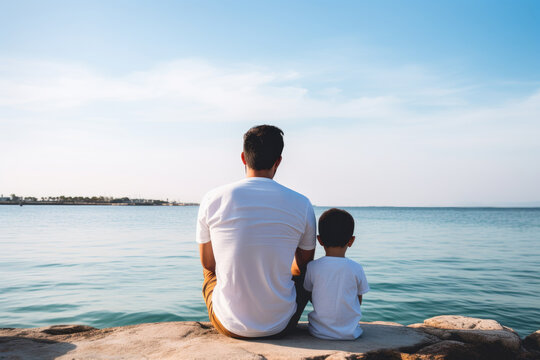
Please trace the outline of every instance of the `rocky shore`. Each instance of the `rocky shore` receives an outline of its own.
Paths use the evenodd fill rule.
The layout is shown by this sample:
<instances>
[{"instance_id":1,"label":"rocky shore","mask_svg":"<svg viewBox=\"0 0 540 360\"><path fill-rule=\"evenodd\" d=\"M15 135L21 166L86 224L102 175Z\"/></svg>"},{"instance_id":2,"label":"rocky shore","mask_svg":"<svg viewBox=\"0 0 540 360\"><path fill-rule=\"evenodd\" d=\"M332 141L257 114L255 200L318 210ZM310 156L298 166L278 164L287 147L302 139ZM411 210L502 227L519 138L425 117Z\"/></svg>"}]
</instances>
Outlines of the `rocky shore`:
<instances>
[{"instance_id":1,"label":"rocky shore","mask_svg":"<svg viewBox=\"0 0 540 360\"><path fill-rule=\"evenodd\" d=\"M239 340L227 338L217 333L207 322L175 322L153 323L102 329L79 325L59 325L30 329L8 328L0 329L0 359L221 359L363 359L367 360L380 359L404 360L445 359L540 359L540 330L522 339L511 329L501 325L497 321L449 315L427 319L423 323L406 326L397 323L383 322L363 323L364 335L355 341L330 341L317 339L310 336L305 323L301 323L294 334L280 340Z\"/></svg>"}]
</instances>

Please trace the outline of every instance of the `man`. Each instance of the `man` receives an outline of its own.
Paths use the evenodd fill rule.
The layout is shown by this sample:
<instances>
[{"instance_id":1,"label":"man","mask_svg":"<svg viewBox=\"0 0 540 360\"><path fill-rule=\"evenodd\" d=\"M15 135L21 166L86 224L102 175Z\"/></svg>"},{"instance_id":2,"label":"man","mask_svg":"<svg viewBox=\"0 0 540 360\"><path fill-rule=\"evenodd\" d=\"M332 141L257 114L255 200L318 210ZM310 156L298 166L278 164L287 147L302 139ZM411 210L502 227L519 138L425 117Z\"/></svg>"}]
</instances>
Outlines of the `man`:
<instances>
[{"instance_id":1,"label":"man","mask_svg":"<svg viewBox=\"0 0 540 360\"><path fill-rule=\"evenodd\" d=\"M314 258L316 228L313 207L307 198L275 182L273 178L282 160L283 132L275 126L264 125L251 128L244 136L244 144L241 158L246 168L246 179L214 189L205 195L200 205L197 226L197 238L204 275L203 293L211 322L218 331L228 336L238 338L257 338L283 335L296 326L309 297L302 285L306 264Z\"/></svg>"}]
</instances>

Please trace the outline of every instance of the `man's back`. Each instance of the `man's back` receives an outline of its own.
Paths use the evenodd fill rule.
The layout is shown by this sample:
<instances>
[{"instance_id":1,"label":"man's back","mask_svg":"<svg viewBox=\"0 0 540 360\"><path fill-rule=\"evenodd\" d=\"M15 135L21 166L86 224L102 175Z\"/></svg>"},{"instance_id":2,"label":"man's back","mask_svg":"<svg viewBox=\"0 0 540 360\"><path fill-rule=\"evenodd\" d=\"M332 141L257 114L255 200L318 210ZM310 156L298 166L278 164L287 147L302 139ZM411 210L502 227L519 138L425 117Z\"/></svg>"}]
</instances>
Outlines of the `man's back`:
<instances>
[{"instance_id":1,"label":"man's back","mask_svg":"<svg viewBox=\"0 0 540 360\"><path fill-rule=\"evenodd\" d=\"M228 330L238 335L249 337L265 336L275 334L284 329L296 309L294 284L291 278L290 270L296 249L311 250L315 248L315 219L312 206L307 198L267 178L259 177L249 177L238 182L212 190L203 199L199 212L197 232L197 241L202 244L211 241L216 264L217 283L213 295L214 310L217 317Z\"/></svg>"}]
</instances>

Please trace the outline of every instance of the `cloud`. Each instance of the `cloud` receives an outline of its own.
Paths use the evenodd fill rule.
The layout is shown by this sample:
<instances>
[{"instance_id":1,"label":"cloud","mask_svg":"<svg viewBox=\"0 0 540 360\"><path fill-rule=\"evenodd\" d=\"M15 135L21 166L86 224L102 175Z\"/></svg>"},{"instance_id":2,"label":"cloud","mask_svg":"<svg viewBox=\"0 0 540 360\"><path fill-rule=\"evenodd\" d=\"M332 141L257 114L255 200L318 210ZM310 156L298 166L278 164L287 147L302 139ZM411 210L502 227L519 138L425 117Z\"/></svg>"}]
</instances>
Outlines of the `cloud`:
<instances>
[{"instance_id":1,"label":"cloud","mask_svg":"<svg viewBox=\"0 0 540 360\"><path fill-rule=\"evenodd\" d=\"M136 119L144 121L182 122L187 121L265 121L327 119L379 120L391 118L402 118L408 108L428 105L440 107L458 103L463 99L456 100L459 89L439 87L441 80L417 67L370 72L362 71L355 73L356 78L346 80L349 92L337 86L319 86L313 83L317 80L317 74L304 74L300 71L278 70L246 65L218 66L201 59L184 59L160 64L152 68L122 75L107 76L82 65L44 62L0 60L0 118L3 110L11 113L53 115L73 114L80 110L85 116Z\"/></svg>"}]
</instances>

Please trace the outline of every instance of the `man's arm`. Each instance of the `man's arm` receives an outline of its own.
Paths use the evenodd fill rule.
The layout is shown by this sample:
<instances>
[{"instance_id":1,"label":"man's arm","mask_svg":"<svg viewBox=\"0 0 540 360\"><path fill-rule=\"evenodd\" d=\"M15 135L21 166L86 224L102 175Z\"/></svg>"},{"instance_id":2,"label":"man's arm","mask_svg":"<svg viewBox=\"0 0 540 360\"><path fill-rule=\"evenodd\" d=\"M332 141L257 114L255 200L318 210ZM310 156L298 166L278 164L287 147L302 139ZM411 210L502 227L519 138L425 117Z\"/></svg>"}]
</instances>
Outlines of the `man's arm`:
<instances>
[{"instance_id":1,"label":"man's arm","mask_svg":"<svg viewBox=\"0 0 540 360\"><path fill-rule=\"evenodd\" d=\"M307 264L314 259L315 249L309 250L304 250L298 247L296 250L294 259L292 264L291 271L292 275L297 276L305 273Z\"/></svg>"},{"instance_id":2,"label":"man's arm","mask_svg":"<svg viewBox=\"0 0 540 360\"><path fill-rule=\"evenodd\" d=\"M306 217L305 231L300 240L299 245L296 250L294 259L291 268L292 275L297 276L305 273L307 264L314 259L316 239L316 221L314 211L312 205L308 202ZM301 247L309 248L313 246L313 250L304 250Z\"/></svg>"},{"instance_id":3,"label":"man's arm","mask_svg":"<svg viewBox=\"0 0 540 360\"><path fill-rule=\"evenodd\" d=\"M358 295L358 297L360 305L362 304L362 295Z\"/></svg>"},{"instance_id":4,"label":"man's arm","mask_svg":"<svg viewBox=\"0 0 540 360\"><path fill-rule=\"evenodd\" d=\"M212 243L210 242L206 242L208 243L199 244L200 257L201 263L204 269L213 272L215 272L215 265L216 267L215 258L213 252Z\"/></svg>"}]
</instances>

